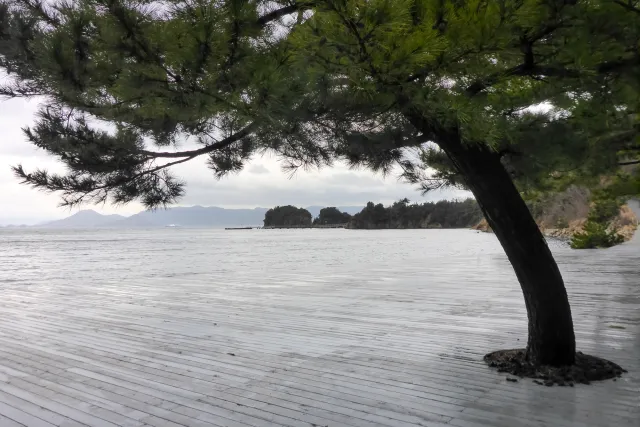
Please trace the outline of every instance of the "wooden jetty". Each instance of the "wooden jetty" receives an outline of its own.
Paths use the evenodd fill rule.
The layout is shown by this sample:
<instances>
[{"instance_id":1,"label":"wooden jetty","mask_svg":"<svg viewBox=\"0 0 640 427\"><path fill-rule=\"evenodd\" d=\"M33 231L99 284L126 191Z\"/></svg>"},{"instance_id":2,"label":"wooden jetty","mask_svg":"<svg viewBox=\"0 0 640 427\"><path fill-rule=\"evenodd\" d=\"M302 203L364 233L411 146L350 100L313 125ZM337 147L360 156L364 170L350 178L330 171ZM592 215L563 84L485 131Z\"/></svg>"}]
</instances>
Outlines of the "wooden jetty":
<instances>
[{"instance_id":1,"label":"wooden jetty","mask_svg":"<svg viewBox=\"0 0 640 427\"><path fill-rule=\"evenodd\" d=\"M226 227L225 230L251 230L255 227Z\"/></svg>"},{"instance_id":2,"label":"wooden jetty","mask_svg":"<svg viewBox=\"0 0 640 427\"><path fill-rule=\"evenodd\" d=\"M345 224L336 224L314 225L308 225L310 226L302 225L278 226L266 226L261 229L337 229L346 228L348 224L344 223Z\"/></svg>"}]
</instances>

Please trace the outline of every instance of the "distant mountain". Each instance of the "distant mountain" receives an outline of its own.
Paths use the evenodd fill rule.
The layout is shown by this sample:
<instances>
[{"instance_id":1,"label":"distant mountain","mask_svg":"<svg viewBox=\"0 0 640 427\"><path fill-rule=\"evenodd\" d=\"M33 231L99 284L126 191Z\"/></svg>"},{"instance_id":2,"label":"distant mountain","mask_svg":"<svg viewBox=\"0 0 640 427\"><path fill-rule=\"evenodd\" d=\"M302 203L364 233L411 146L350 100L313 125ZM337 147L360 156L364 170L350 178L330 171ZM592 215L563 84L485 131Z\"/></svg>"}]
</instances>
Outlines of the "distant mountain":
<instances>
[{"instance_id":1,"label":"distant mountain","mask_svg":"<svg viewBox=\"0 0 640 427\"><path fill-rule=\"evenodd\" d=\"M53 228L145 228L164 227L172 225L182 227L199 227L208 228L246 226L262 226L267 208L241 209L228 209L217 207L210 207L195 206L191 207L180 207L150 211L144 211L129 217L118 215L102 215L92 210L83 210L67 218L38 225L38 227ZM353 214L360 212L363 207L355 206L343 206L337 208L341 211ZM316 218L323 206L311 206L306 209Z\"/></svg>"},{"instance_id":2,"label":"distant mountain","mask_svg":"<svg viewBox=\"0 0 640 427\"><path fill-rule=\"evenodd\" d=\"M82 210L69 217L64 219L45 223L38 225L38 227L55 228L89 228L104 227L113 222L125 219L126 217L119 215L103 215L91 210Z\"/></svg>"},{"instance_id":3,"label":"distant mountain","mask_svg":"<svg viewBox=\"0 0 640 427\"><path fill-rule=\"evenodd\" d=\"M268 210L264 208L246 209L227 209L216 207L209 207L195 206L193 207L180 207L163 210L148 211L144 211L127 218L122 219L108 224L109 227L127 228L136 227L162 227L172 225L184 227L219 227L242 226L258 226L262 225L265 213Z\"/></svg>"},{"instance_id":4,"label":"distant mountain","mask_svg":"<svg viewBox=\"0 0 640 427\"><path fill-rule=\"evenodd\" d=\"M342 212L350 213L350 215L354 215L357 213L361 212L364 206L337 206L336 208ZM315 219L319 214L321 209L322 209L326 206L310 206L306 208L312 215Z\"/></svg>"}]
</instances>

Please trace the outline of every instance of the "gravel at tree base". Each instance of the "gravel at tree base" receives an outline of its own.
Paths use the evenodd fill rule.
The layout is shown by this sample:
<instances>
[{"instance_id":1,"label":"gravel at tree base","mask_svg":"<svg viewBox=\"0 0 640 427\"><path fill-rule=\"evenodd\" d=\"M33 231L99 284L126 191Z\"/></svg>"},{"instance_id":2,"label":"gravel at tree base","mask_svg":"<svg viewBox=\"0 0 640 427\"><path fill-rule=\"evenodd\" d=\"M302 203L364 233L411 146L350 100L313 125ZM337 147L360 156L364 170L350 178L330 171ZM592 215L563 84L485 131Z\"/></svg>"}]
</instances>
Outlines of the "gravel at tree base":
<instances>
[{"instance_id":1,"label":"gravel at tree base","mask_svg":"<svg viewBox=\"0 0 640 427\"><path fill-rule=\"evenodd\" d=\"M572 386L576 383L589 384L593 381L597 381L617 378L627 371L618 365L607 360L577 352L575 365L557 367L545 365L534 365L526 360L526 349L513 349L493 352L485 355L484 359L490 367L497 368L498 372L505 372L523 378L533 378L535 383L547 386L557 385L562 386Z\"/></svg>"}]
</instances>

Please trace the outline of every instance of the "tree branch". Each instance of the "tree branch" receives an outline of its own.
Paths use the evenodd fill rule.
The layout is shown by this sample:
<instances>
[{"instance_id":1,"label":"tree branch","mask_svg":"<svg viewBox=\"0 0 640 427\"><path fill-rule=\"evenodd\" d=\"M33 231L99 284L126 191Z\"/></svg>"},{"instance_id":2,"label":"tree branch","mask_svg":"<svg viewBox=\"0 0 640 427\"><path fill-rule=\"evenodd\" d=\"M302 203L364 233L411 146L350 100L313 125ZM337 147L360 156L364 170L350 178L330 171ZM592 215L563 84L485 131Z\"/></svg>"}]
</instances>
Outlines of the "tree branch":
<instances>
[{"instance_id":1,"label":"tree branch","mask_svg":"<svg viewBox=\"0 0 640 427\"><path fill-rule=\"evenodd\" d=\"M530 66L524 63L490 75L473 83L465 89L465 93L470 97L474 96L497 83L502 79L514 76L524 77L529 76L563 77L564 78L580 78L586 74L577 70L554 66L544 66L536 65ZM640 55L636 55L628 58L605 62L596 65L593 69L597 74L605 74L619 71L636 66L640 65Z\"/></svg>"},{"instance_id":2,"label":"tree branch","mask_svg":"<svg viewBox=\"0 0 640 427\"><path fill-rule=\"evenodd\" d=\"M633 5L629 3L626 3L621 0L613 0L613 2L621 6L629 11L639 14L640 14L640 8L636 7Z\"/></svg>"},{"instance_id":3,"label":"tree branch","mask_svg":"<svg viewBox=\"0 0 640 427\"><path fill-rule=\"evenodd\" d=\"M182 159L167 163L141 172L130 177L124 180L120 181L116 183L105 184L101 186L98 186L92 189L91 192L95 191L106 190L112 189L120 185L133 181L138 178L142 177L146 175L152 174L175 165L179 164L184 163L191 160L198 155L194 155Z\"/></svg>"},{"instance_id":4,"label":"tree branch","mask_svg":"<svg viewBox=\"0 0 640 427\"><path fill-rule=\"evenodd\" d=\"M44 2L40 0L20 0L18 3L22 5L26 9L33 13L51 26L56 27L60 24L60 20L55 16L50 14L45 10L44 6Z\"/></svg>"},{"instance_id":5,"label":"tree branch","mask_svg":"<svg viewBox=\"0 0 640 427\"><path fill-rule=\"evenodd\" d=\"M567 77L572 78L578 78L583 74L575 70L557 67L547 66L530 65L526 63L523 63L510 68L490 75L473 83L465 89L465 93L470 97L474 96L497 83L502 79L514 76L522 77L527 76Z\"/></svg>"},{"instance_id":6,"label":"tree branch","mask_svg":"<svg viewBox=\"0 0 640 427\"><path fill-rule=\"evenodd\" d=\"M209 153L216 150L222 149L247 136L257 127L255 121L236 133L222 140L215 143L196 150L173 152L165 152L141 151L141 154L147 155L150 158L178 158L187 157L188 159L192 159L201 155Z\"/></svg>"},{"instance_id":7,"label":"tree branch","mask_svg":"<svg viewBox=\"0 0 640 427\"><path fill-rule=\"evenodd\" d=\"M269 23L288 15L306 8L311 8L314 4L314 2L297 2L293 4L270 12L262 16L258 19L256 23L259 27L263 27Z\"/></svg>"},{"instance_id":8,"label":"tree branch","mask_svg":"<svg viewBox=\"0 0 640 427\"><path fill-rule=\"evenodd\" d=\"M640 160L633 160L635 161L619 162L618 164L619 166L623 166L630 165L640 164Z\"/></svg>"},{"instance_id":9,"label":"tree branch","mask_svg":"<svg viewBox=\"0 0 640 427\"><path fill-rule=\"evenodd\" d=\"M473 83L465 89L465 94L470 97L472 97L492 86L502 79L513 75L517 75L518 71L524 68L525 64L520 64L520 65L498 72L492 74L484 78L478 80Z\"/></svg>"},{"instance_id":10,"label":"tree branch","mask_svg":"<svg viewBox=\"0 0 640 427\"><path fill-rule=\"evenodd\" d=\"M599 64L596 68L596 71L600 74L611 72L624 70L626 68L630 68L634 66L640 66L640 51L636 51L634 56L628 58L620 59L616 61L610 61Z\"/></svg>"},{"instance_id":11,"label":"tree branch","mask_svg":"<svg viewBox=\"0 0 640 427\"><path fill-rule=\"evenodd\" d=\"M437 68L432 66L427 66L420 71L408 77L405 81L406 83L410 83L422 78L426 78L426 77ZM459 61L469 54L474 52L475 49L468 49L447 61L450 64Z\"/></svg>"}]
</instances>

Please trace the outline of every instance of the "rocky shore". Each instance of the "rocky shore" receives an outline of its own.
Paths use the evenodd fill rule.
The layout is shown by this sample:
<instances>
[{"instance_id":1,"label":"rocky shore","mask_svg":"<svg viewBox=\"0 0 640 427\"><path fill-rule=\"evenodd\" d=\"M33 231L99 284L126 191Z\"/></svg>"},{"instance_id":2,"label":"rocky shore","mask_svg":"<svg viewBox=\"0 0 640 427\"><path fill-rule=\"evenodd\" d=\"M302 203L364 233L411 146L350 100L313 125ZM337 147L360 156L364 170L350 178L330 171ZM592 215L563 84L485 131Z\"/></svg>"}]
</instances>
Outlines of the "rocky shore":
<instances>
[{"instance_id":1,"label":"rocky shore","mask_svg":"<svg viewBox=\"0 0 640 427\"><path fill-rule=\"evenodd\" d=\"M638 226L638 217L627 204L621 207L619 215L613 222L613 226L618 229L618 233L622 235L625 241L631 240ZM582 231L586 218L581 218L568 221L568 227L555 227L547 225L544 221L538 221L538 225L545 236L552 237L564 240L568 240L577 232ZM471 229L487 232L492 232L486 220L482 219L479 223Z\"/></svg>"}]
</instances>

